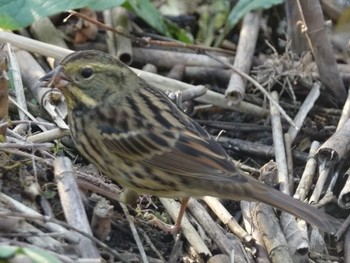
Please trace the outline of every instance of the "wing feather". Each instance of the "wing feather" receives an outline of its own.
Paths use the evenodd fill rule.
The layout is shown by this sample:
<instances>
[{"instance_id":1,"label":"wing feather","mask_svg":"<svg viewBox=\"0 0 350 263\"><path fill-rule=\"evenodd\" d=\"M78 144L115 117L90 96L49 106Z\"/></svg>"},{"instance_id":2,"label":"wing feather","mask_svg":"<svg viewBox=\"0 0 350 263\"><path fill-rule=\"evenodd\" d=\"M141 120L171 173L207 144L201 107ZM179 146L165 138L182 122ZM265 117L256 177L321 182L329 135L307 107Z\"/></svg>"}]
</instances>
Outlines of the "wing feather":
<instances>
[{"instance_id":1,"label":"wing feather","mask_svg":"<svg viewBox=\"0 0 350 263\"><path fill-rule=\"evenodd\" d=\"M236 178L237 182L246 180L239 173L235 173L236 169L232 161L219 144L212 138L203 138L192 132L187 130L182 132L165 130L163 131L157 130L157 134L150 130L138 130L140 131L117 134L105 134L101 133L102 140L111 153L116 155L120 158L127 159L130 161L138 161L150 167L159 169L170 174L176 175L186 180L186 177L191 179L196 178L203 180L216 181L226 181L232 183L232 177ZM156 138L163 141L163 145L156 142Z\"/></svg>"},{"instance_id":2,"label":"wing feather","mask_svg":"<svg viewBox=\"0 0 350 263\"><path fill-rule=\"evenodd\" d=\"M240 174L235 172L236 169L232 161L221 146L196 122L190 118L181 111L171 102L167 96L149 84L144 91L140 90L140 96L129 97L126 103L116 108L113 104L108 110L105 104L104 109L108 111L117 111L99 115L116 116L130 116L134 124L132 125L133 129L122 129L120 123L123 119L106 120L100 119L97 133L101 136L101 140L106 146L110 152L118 157L133 161L141 162L151 168L161 169L163 171L184 178L200 178L202 181L206 179L211 181L219 180L231 182L233 176L238 181L245 181ZM152 107L148 106L151 102L155 103ZM147 111L141 112L141 109L147 109ZM157 115L162 115L162 118L157 118ZM163 103L157 103L160 99ZM160 119L163 121L156 121Z\"/></svg>"}]
</instances>

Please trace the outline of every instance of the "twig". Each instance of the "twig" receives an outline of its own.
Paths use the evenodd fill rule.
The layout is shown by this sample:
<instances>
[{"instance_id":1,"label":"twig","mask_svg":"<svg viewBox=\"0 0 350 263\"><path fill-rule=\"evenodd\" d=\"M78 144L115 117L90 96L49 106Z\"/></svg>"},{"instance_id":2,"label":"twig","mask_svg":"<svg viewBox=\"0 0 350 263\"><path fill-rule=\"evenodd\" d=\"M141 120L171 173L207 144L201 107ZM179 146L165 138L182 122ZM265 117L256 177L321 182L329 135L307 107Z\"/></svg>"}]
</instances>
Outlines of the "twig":
<instances>
[{"instance_id":1,"label":"twig","mask_svg":"<svg viewBox=\"0 0 350 263\"><path fill-rule=\"evenodd\" d=\"M0 40L9 42L23 49L50 57L61 59L74 51L61 48L45 43L6 32L0 32ZM238 105L231 105L228 99L222 94L209 90L206 94L196 99L199 102L212 104L224 108L241 112L248 113L258 116L267 116L268 112L266 109L247 102L243 101ZM155 85L159 88L163 88L163 90L172 90L174 91L188 89L196 86L179 81L174 80L155 74L132 68L131 68L136 74Z\"/></svg>"},{"instance_id":2,"label":"twig","mask_svg":"<svg viewBox=\"0 0 350 263\"><path fill-rule=\"evenodd\" d=\"M11 154L12 154L25 157L31 159L35 160L36 161L40 161L50 166L54 165L52 163L52 162L40 157L36 156L33 154L21 151L17 149L1 149L1 151Z\"/></svg>"},{"instance_id":3,"label":"twig","mask_svg":"<svg viewBox=\"0 0 350 263\"><path fill-rule=\"evenodd\" d=\"M18 120L14 121L10 120L11 121L5 121L7 122L0 123L0 128L2 127L14 125L20 124L35 125L41 125L49 129L57 127L56 125L48 122L33 121L27 120Z\"/></svg>"},{"instance_id":4,"label":"twig","mask_svg":"<svg viewBox=\"0 0 350 263\"><path fill-rule=\"evenodd\" d=\"M245 15L243 19L237 50L233 67L243 72L248 74L250 71L259 31L260 25L261 16L261 12L253 12ZM232 100L235 103L242 101L244 97L246 88L246 83L247 79L243 77L239 74L233 71L229 83L225 92L225 96Z\"/></svg>"},{"instance_id":5,"label":"twig","mask_svg":"<svg viewBox=\"0 0 350 263\"><path fill-rule=\"evenodd\" d=\"M27 118L24 113L21 109L23 109L26 111L28 111L25 97L23 85L22 80L20 73L18 62L11 48L11 47L10 43L7 43L7 50L10 64L11 68L10 69L12 73L13 82L14 88L15 86L16 97L18 104L22 106L18 108L18 112L20 120L26 120Z\"/></svg>"},{"instance_id":6,"label":"twig","mask_svg":"<svg viewBox=\"0 0 350 263\"><path fill-rule=\"evenodd\" d=\"M13 148L18 149L22 148L27 149L31 149L33 150L43 148L50 148L54 146L54 144L50 143L25 143L21 144L17 143L0 143L0 149L9 149Z\"/></svg>"},{"instance_id":7,"label":"twig","mask_svg":"<svg viewBox=\"0 0 350 263\"><path fill-rule=\"evenodd\" d=\"M267 97L270 102L271 103L275 105L282 115L290 125L291 125L296 128L295 129L299 130L299 128L294 122L283 109L271 96L258 82L247 74L238 70L228 63L224 61L221 60L215 56L207 52L206 53L207 55L213 59L222 63L240 75L245 78L252 83L255 87L259 89L259 91L263 93L263 95Z\"/></svg>"},{"instance_id":8,"label":"twig","mask_svg":"<svg viewBox=\"0 0 350 263\"><path fill-rule=\"evenodd\" d=\"M40 143L41 142L53 141L54 140L59 139L65 136L69 136L70 134L69 130L67 129L56 128L36 134L30 136L29 135L27 139L32 142Z\"/></svg>"},{"instance_id":9,"label":"twig","mask_svg":"<svg viewBox=\"0 0 350 263\"><path fill-rule=\"evenodd\" d=\"M308 160L305 166L305 168L300 180L299 184L295 192L294 197L295 198L300 200L303 201L306 199L308 193L311 188L313 180L317 166L317 162L315 158L316 153L319 147L320 143L316 141L315 141L311 143Z\"/></svg>"},{"instance_id":10,"label":"twig","mask_svg":"<svg viewBox=\"0 0 350 263\"><path fill-rule=\"evenodd\" d=\"M223 253L230 254L233 249L235 252L234 262L246 262L246 252L245 252L242 244L238 238L233 235L230 239L224 234L222 230L217 223L215 223L204 208L198 201L193 198L191 198L188 205L188 208L193 216L194 216L205 230L209 237L212 238L219 248Z\"/></svg>"},{"instance_id":11,"label":"twig","mask_svg":"<svg viewBox=\"0 0 350 263\"><path fill-rule=\"evenodd\" d=\"M121 202L119 203L122 208L124 213L126 216L129 223L129 225L135 241L139 250L141 256L142 262L147 263L149 262L143 246L139 236L136 229L135 225L131 216L126 206L126 205Z\"/></svg>"},{"instance_id":12,"label":"twig","mask_svg":"<svg viewBox=\"0 0 350 263\"><path fill-rule=\"evenodd\" d=\"M161 253L160 252L155 246L145 231L141 228L138 229L138 230L143 236L143 237L147 243L154 252L159 258L161 260L165 262L165 260Z\"/></svg>"},{"instance_id":13,"label":"twig","mask_svg":"<svg viewBox=\"0 0 350 263\"><path fill-rule=\"evenodd\" d=\"M131 39L133 41L141 45L147 46L151 45L155 45L165 47L171 47L186 48L198 51L207 51L218 52L232 55L234 53L230 50L226 50L219 48L208 47L199 45L187 44L177 41L170 42L164 41L154 40L147 38L139 38L133 35L129 34L122 30L108 26L100 22L73 10L69 10L67 11L71 14L64 20L66 20L72 15L74 15L80 18L90 22L96 25L101 28L111 31L115 33Z\"/></svg>"},{"instance_id":14,"label":"twig","mask_svg":"<svg viewBox=\"0 0 350 263\"><path fill-rule=\"evenodd\" d=\"M284 193L289 195L291 194L289 184L287 162L285 153L285 149L283 137L283 133L281 121L279 113L277 109L273 103L270 106L271 115L271 119L273 138L274 147L275 155L276 162L278 166L278 181L280 184L280 190ZM278 103L278 95L275 90L270 96Z\"/></svg>"},{"instance_id":15,"label":"twig","mask_svg":"<svg viewBox=\"0 0 350 263\"><path fill-rule=\"evenodd\" d=\"M12 103L20 110L25 114L33 121L35 122L36 120L36 118L29 112L25 109L22 108L15 100L10 97L9 98L11 102ZM48 130L44 127L45 126L39 124L38 126L44 131Z\"/></svg>"},{"instance_id":16,"label":"twig","mask_svg":"<svg viewBox=\"0 0 350 263\"><path fill-rule=\"evenodd\" d=\"M92 235L92 231L86 214L77 183L76 182L75 178L72 164L69 158L65 157L59 157L55 159L54 166L54 174L57 181L57 187L61 202L64 214L66 218L69 223L85 232L90 235ZM96 258L101 257L94 243L89 238L88 240L85 236L80 238L79 245L79 249L81 253L84 257L92 258Z\"/></svg>"},{"instance_id":17,"label":"twig","mask_svg":"<svg viewBox=\"0 0 350 263\"><path fill-rule=\"evenodd\" d=\"M47 223L51 222L66 228L74 231L90 239L104 249L123 262L127 263L129 260L124 258L123 255L122 255L99 240L91 235L88 234L81 230L66 223L53 218L52 218L38 214L39 215L30 215L22 213L6 212L0 211L0 217L16 217L23 218L29 220L38 220Z\"/></svg>"},{"instance_id":18,"label":"twig","mask_svg":"<svg viewBox=\"0 0 350 263\"><path fill-rule=\"evenodd\" d=\"M227 210L217 198L208 196L203 197L203 199L223 223L229 227L231 231L241 239L244 243L248 245L252 245L254 242L253 237L246 232L238 223L236 220Z\"/></svg>"},{"instance_id":19,"label":"twig","mask_svg":"<svg viewBox=\"0 0 350 263\"><path fill-rule=\"evenodd\" d=\"M198 234L195 229L191 224L186 215L183 216L181 223L181 228L184 235L188 241L195 249L198 253L201 253L205 255L211 255L211 253L201 237ZM179 213L180 208L180 204L174 200L173 199L163 198L159 198L161 202L167 211L175 222L177 218Z\"/></svg>"},{"instance_id":20,"label":"twig","mask_svg":"<svg viewBox=\"0 0 350 263\"><path fill-rule=\"evenodd\" d=\"M295 124L299 127L301 127L307 115L315 104L316 100L319 98L320 94L320 84L319 82L315 82L315 83L299 109L297 114L294 119ZM295 127L290 127L288 131L288 133L290 137L291 143L295 140L296 137L299 130L295 129Z\"/></svg>"}]
</instances>

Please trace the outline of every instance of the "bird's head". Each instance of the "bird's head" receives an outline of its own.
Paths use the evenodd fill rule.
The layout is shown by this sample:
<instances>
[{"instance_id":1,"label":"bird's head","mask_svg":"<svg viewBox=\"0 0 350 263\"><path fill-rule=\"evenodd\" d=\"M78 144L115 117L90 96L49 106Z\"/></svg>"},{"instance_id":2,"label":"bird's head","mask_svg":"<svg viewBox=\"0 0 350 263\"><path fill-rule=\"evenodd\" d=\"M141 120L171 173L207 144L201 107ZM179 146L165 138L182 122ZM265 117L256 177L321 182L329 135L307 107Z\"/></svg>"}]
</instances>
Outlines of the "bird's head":
<instances>
[{"instance_id":1,"label":"bird's head","mask_svg":"<svg viewBox=\"0 0 350 263\"><path fill-rule=\"evenodd\" d=\"M68 107L72 109L78 104L83 103L85 107L91 108L104 101L109 97L125 91L123 90L131 87L134 85L127 85L134 80L134 73L130 74L131 70L117 59L105 53L91 50L92 51L83 51L75 52L69 55L62 60L59 66L41 78L41 81L50 81L50 86L58 89L62 92L66 100Z\"/></svg>"}]
</instances>

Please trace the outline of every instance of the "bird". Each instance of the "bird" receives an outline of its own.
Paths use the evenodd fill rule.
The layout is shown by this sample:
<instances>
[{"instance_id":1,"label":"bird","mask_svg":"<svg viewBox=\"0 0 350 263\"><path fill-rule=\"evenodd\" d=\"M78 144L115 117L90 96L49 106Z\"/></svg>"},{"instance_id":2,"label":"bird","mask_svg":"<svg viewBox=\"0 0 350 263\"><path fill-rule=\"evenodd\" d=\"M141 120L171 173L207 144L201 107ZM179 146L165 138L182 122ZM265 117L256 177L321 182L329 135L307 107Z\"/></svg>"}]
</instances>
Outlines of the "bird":
<instances>
[{"instance_id":1,"label":"bird","mask_svg":"<svg viewBox=\"0 0 350 263\"><path fill-rule=\"evenodd\" d=\"M40 79L63 93L68 109L68 119L71 135L79 152L103 173L126 189L139 194L150 194L161 197L182 199L182 205L174 228L177 232L180 228L181 220L190 197L199 198L205 196L211 196L223 199L255 201L262 202L289 213L330 234L334 234L340 224L339 220L312 206L283 193L246 174L236 166L220 144L199 124L183 112L159 89L141 78L118 59L106 53L94 50L74 52L65 57L57 67Z\"/></svg>"}]
</instances>

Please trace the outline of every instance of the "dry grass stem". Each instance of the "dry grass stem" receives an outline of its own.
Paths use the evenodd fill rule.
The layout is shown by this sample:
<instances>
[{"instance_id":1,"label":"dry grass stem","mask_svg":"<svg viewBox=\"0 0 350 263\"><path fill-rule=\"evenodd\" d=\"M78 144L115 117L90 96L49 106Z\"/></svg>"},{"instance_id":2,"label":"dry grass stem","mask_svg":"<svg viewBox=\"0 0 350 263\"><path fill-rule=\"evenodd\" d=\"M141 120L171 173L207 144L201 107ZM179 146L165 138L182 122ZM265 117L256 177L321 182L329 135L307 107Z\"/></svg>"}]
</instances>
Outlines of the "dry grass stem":
<instances>
[{"instance_id":1,"label":"dry grass stem","mask_svg":"<svg viewBox=\"0 0 350 263\"><path fill-rule=\"evenodd\" d=\"M207 196L202 199L206 202L206 203L224 224L228 226L230 230L246 244L251 246L254 242L253 237L246 232L238 223L236 220L227 210L217 198Z\"/></svg>"},{"instance_id":2,"label":"dry grass stem","mask_svg":"<svg viewBox=\"0 0 350 263\"><path fill-rule=\"evenodd\" d=\"M247 74L249 74L253 58L259 31L261 20L261 12L255 12L253 13L248 13L244 18L242 22L242 27L240 33L240 35L233 67L238 70ZM247 79L242 76L236 72L232 72L229 83L225 92L225 96L230 99L233 103L237 103L243 100L245 95L246 85Z\"/></svg>"},{"instance_id":3,"label":"dry grass stem","mask_svg":"<svg viewBox=\"0 0 350 263\"><path fill-rule=\"evenodd\" d=\"M81 195L77 184L76 183L74 173L70 159L66 157L56 158L54 165L55 172L55 176L57 180L57 185L63 210L68 223L77 228L80 229L90 235L92 235L92 233L89 222L87 218L83 203L81 199ZM92 258L99 258L100 254L95 244L89 239L81 235L79 243L79 249L83 257Z\"/></svg>"},{"instance_id":4,"label":"dry grass stem","mask_svg":"<svg viewBox=\"0 0 350 263\"><path fill-rule=\"evenodd\" d=\"M313 141L311 145L309 153L309 157L302 175L298 186L295 192L294 197L302 201L304 201L306 198L310 190L311 189L317 166L317 162L315 158L316 154L317 151L320 145L320 143L316 141Z\"/></svg>"},{"instance_id":5,"label":"dry grass stem","mask_svg":"<svg viewBox=\"0 0 350 263\"><path fill-rule=\"evenodd\" d=\"M181 227L183 234L191 245L191 247L192 245L197 252L198 253L202 253L205 255L211 255L211 253L207 246L204 242L202 238L200 237L195 229L191 224L185 214L184 216L181 223ZM167 211L174 221L177 219L179 208L180 210L180 204L174 200L165 198L160 198L160 200L163 205L166 209Z\"/></svg>"},{"instance_id":6,"label":"dry grass stem","mask_svg":"<svg viewBox=\"0 0 350 263\"><path fill-rule=\"evenodd\" d=\"M275 155L276 160L278 167L278 180L280 184L280 190L286 194L291 194L290 191L287 163L285 152L285 148L284 143L282 126L280 117L279 112L277 108L274 104L271 104L270 107L273 138ZM277 92L273 92L271 95L274 101L278 102L278 96Z\"/></svg>"}]
</instances>

